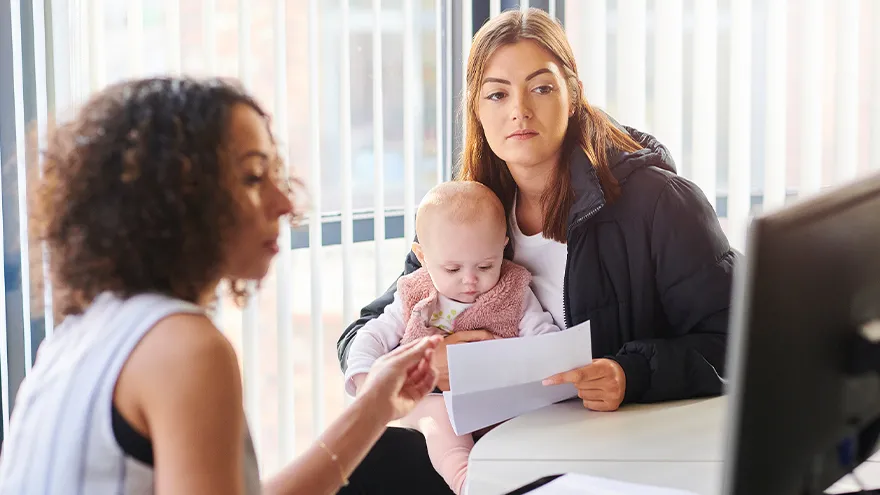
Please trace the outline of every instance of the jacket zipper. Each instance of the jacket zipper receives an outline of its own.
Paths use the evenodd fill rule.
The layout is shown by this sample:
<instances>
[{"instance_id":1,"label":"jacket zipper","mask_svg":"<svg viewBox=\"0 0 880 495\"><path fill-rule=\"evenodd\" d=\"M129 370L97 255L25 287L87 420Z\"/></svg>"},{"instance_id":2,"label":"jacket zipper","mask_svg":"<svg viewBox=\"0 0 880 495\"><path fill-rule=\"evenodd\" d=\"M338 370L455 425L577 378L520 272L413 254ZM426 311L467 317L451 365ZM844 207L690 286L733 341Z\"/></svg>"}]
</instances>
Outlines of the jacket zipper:
<instances>
[{"instance_id":1,"label":"jacket zipper","mask_svg":"<svg viewBox=\"0 0 880 495\"><path fill-rule=\"evenodd\" d=\"M572 326L568 310L568 298L567 291L569 275L569 268L570 254L569 241L566 245L567 250L564 280L563 287L563 315L565 328L567 329ZM591 218L601 210L604 205L600 205L579 218L569 226L567 235L570 241L572 232L578 225Z\"/></svg>"}]
</instances>

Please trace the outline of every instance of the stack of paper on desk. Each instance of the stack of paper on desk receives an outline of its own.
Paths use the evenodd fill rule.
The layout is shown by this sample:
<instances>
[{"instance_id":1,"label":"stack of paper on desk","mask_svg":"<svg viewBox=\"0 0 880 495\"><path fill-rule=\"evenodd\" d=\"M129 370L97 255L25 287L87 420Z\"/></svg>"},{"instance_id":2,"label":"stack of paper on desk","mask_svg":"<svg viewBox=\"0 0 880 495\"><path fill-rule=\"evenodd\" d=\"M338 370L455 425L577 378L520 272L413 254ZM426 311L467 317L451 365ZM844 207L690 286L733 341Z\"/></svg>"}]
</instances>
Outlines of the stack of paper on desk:
<instances>
[{"instance_id":1,"label":"stack of paper on desk","mask_svg":"<svg viewBox=\"0 0 880 495\"><path fill-rule=\"evenodd\" d=\"M577 395L575 387L571 383L545 387L540 383L547 377L589 364L592 360L590 324L586 322L570 329L545 335L451 345L447 349L450 391L443 394L453 429L460 436Z\"/></svg>"},{"instance_id":2,"label":"stack of paper on desk","mask_svg":"<svg viewBox=\"0 0 880 495\"><path fill-rule=\"evenodd\" d=\"M696 495L691 492L687 491L636 484L578 474L567 474L528 493L531 495Z\"/></svg>"}]
</instances>

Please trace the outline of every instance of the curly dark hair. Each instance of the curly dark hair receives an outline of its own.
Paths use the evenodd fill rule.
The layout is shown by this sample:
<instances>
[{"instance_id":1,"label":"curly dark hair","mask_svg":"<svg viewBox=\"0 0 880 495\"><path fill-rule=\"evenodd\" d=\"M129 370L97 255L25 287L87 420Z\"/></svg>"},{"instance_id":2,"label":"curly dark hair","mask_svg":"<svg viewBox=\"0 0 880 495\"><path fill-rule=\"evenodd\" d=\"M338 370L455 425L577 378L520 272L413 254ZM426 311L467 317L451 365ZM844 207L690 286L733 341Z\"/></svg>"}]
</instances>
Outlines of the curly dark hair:
<instances>
[{"instance_id":1,"label":"curly dark hair","mask_svg":"<svg viewBox=\"0 0 880 495\"><path fill-rule=\"evenodd\" d=\"M35 190L37 237L47 242L56 309L61 315L80 314L101 292L110 291L124 298L144 292L158 292L196 303L221 277L224 240L236 222L238 206L233 194L234 175L223 149L231 109L240 103L250 106L268 121L267 114L253 98L232 82L216 79L151 78L115 84L92 97L73 120L54 131L43 157L43 176ZM232 280L231 288L240 301L246 295L243 282Z\"/></svg>"}]
</instances>

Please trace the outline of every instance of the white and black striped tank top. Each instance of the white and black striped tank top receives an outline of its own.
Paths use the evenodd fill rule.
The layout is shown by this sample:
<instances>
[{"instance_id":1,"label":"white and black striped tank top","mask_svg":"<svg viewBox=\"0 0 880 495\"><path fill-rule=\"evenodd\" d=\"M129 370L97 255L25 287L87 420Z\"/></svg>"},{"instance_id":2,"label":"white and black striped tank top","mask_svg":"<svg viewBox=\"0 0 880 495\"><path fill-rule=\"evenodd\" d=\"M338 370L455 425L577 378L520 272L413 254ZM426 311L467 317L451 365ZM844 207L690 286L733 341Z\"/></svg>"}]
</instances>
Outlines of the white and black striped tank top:
<instances>
[{"instance_id":1,"label":"white and black striped tank top","mask_svg":"<svg viewBox=\"0 0 880 495\"><path fill-rule=\"evenodd\" d=\"M153 493L153 467L127 454L117 441L113 426L113 394L118 375L131 352L144 335L161 319L177 313L203 313L203 308L180 300L153 294L138 295L125 301L105 292L81 315L68 317L40 347L35 364L20 387L8 431L0 455L0 495L43 495L58 494L121 495ZM247 495L260 493L258 465L250 436L246 429L244 444L244 472Z\"/></svg>"}]
</instances>

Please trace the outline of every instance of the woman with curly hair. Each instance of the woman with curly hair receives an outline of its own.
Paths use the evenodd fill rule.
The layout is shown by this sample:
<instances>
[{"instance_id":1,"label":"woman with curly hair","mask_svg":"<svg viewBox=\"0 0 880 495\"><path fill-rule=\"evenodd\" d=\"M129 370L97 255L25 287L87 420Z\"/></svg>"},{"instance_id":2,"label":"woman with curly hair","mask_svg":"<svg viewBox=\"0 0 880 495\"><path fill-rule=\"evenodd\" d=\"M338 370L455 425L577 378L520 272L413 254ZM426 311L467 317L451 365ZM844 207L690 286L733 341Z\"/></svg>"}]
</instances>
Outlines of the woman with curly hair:
<instances>
[{"instance_id":1,"label":"woman with curly hair","mask_svg":"<svg viewBox=\"0 0 880 495\"><path fill-rule=\"evenodd\" d=\"M261 491L256 460L244 416L238 362L231 345L205 314L220 281L227 280L240 301L246 296L246 282L263 279L278 248L279 221L295 215L290 187L283 176L265 111L245 92L225 82L162 78L128 82L112 86L91 99L74 120L58 129L47 148L37 192L35 225L40 239L48 244L56 307L65 320L41 346L34 365L20 389L0 460L0 494L107 493L255 494ZM404 416L437 382L431 359L438 339L422 339L388 354L370 373L363 393L303 456L261 487L268 493L332 493L338 490L391 420Z\"/></svg>"}]
</instances>

